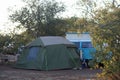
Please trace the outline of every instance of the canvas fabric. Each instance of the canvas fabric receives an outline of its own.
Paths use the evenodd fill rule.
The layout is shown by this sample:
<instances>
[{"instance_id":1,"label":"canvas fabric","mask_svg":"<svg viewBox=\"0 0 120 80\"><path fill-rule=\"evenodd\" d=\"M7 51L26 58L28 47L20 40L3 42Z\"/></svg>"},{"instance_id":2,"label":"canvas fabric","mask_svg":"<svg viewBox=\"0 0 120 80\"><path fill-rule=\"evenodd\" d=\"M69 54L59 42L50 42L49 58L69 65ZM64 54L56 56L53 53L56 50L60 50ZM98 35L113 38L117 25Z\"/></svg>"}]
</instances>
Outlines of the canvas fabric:
<instances>
[{"instance_id":1,"label":"canvas fabric","mask_svg":"<svg viewBox=\"0 0 120 80\"><path fill-rule=\"evenodd\" d=\"M64 44L56 44L44 46L42 46L43 44L43 42L40 42L43 40L38 40L38 39L32 42L24 49L22 53L18 59L17 63L16 63L15 67L19 68L30 69L45 70L52 70L61 69L65 69L77 67L81 66L78 64L80 63L79 61L79 57L77 53L76 54L76 49L75 47L67 46Z\"/></svg>"}]
</instances>

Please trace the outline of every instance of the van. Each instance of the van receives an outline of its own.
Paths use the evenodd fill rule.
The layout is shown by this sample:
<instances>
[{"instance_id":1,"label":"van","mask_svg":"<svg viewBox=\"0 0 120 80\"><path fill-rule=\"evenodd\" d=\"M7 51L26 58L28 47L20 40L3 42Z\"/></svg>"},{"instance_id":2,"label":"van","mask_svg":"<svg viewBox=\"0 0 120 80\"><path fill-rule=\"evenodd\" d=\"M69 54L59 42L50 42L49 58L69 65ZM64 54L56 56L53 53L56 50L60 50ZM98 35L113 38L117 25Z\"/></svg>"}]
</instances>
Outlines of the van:
<instances>
[{"instance_id":1,"label":"van","mask_svg":"<svg viewBox=\"0 0 120 80\"><path fill-rule=\"evenodd\" d=\"M73 34L73 32L69 33L71 32L68 33L67 31L66 35L66 39L67 39L72 42L76 45L80 53L80 61L81 59L84 63L85 60L86 64L86 67L89 67L88 62L93 59L93 55L94 55L96 50L95 49L92 44L92 40L89 33L78 33L74 32Z\"/></svg>"}]
</instances>

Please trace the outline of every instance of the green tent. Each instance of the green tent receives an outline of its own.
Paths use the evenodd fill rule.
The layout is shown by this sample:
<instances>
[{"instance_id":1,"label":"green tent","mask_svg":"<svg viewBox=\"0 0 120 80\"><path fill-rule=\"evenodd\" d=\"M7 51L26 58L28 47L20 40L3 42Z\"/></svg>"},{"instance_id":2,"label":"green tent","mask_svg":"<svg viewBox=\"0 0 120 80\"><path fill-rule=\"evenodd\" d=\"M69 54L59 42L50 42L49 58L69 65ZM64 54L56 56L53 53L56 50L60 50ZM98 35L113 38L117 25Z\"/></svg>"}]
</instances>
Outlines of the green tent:
<instances>
[{"instance_id":1,"label":"green tent","mask_svg":"<svg viewBox=\"0 0 120 80\"><path fill-rule=\"evenodd\" d=\"M48 36L44 37L40 37L33 41L27 45L26 46L21 54L18 59L15 66L17 68L31 69L44 70L49 70L62 69L66 69L70 68L79 67L79 56L76 51L76 48L74 44L70 42L66 39L62 37L57 36L55 37L51 36Z\"/></svg>"}]
</instances>

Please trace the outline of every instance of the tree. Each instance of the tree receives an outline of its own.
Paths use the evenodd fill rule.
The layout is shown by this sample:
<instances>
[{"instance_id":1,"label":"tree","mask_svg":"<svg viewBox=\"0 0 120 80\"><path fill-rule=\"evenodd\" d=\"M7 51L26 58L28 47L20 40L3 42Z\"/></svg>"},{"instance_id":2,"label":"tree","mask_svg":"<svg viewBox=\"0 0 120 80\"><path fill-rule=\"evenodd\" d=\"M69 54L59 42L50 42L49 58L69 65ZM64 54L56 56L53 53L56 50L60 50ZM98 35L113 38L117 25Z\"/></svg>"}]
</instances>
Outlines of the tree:
<instances>
[{"instance_id":1,"label":"tree","mask_svg":"<svg viewBox=\"0 0 120 80\"><path fill-rule=\"evenodd\" d=\"M53 35L53 34L53 32L55 36L56 32L55 30L52 30L58 28L56 27L58 26L54 25L56 21L57 25L61 25L63 23L59 23L57 22L61 20L56 18L58 18L57 15L59 13L64 11L65 9L63 4L61 3L59 3L53 0L52 1L44 0L23 0L26 4L27 5L23 7L19 10L17 10L12 14L10 15L10 19L14 22L16 22L21 23L19 24L27 29L27 33L28 32L34 36L37 37L44 35ZM56 29L59 30L61 33L61 27L59 27L60 29ZM52 34L50 34L51 32Z\"/></svg>"},{"instance_id":2,"label":"tree","mask_svg":"<svg viewBox=\"0 0 120 80\"><path fill-rule=\"evenodd\" d=\"M119 56L120 56L120 31L119 33L120 27L119 28L120 22L119 24L120 20L120 9L118 8L114 8L113 11L109 11L109 9L106 10L106 9L103 10L99 12L100 13L96 16L97 18L95 19L99 19L99 25L97 25L97 26L93 32L94 36L93 34L93 39L96 44L96 46L98 45L102 46L98 49L101 50L103 50L101 54L99 55L102 56L103 56L103 61L102 61L105 65L104 71L102 72L106 75L109 75L110 78L114 80L116 80L120 79L119 77L120 73L119 75L120 71L120 63L119 65L120 60ZM112 52L112 56L109 57L111 57L110 59L106 59L106 55L107 57L110 52ZM103 43L104 44L107 43L107 46L104 47Z\"/></svg>"},{"instance_id":3,"label":"tree","mask_svg":"<svg viewBox=\"0 0 120 80\"><path fill-rule=\"evenodd\" d=\"M108 3L110 4L105 3L105 5L106 7L99 9L95 10L93 14L95 15L90 19L92 20L89 20L89 23L86 28L91 32L94 45L96 47L97 51L96 55L98 55L95 57L101 59L101 62L105 64L105 68L104 66L103 71L101 75L103 75L100 77L104 77L105 80L107 79L112 80L118 80L120 79L119 75L120 77L120 63L119 65L120 60L119 56L120 56L120 27L119 28L120 22L119 24L120 20L120 11L119 4L117 4L117 0L112 0L112 1ZM88 4L87 6L89 6Z\"/></svg>"},{"instance_id":4,"label":"tree","mask_svg":"<svg viewBox=\"0 0 120 80\"><path fill-rule=\"evenodd\" d=\"M71 17L72 18L67 18L63 19L66 21L66 31L71 32L84 32L86 29L85 28L88 23L88 20L85 18Z\"/></svg>"},{"instance_id":5,"label":"tree","mask_svg":"<svg viewBox=\"0 0 120 80\"><path fill-rule=\"evenodd\" d=\"M0 53L4 53L5 54L9 52L9 53L13 52L11 50L13 47L12 39L11 36L7 35L0 35Z\"/></svg>"},{"instance_id":6,"label":"tree","mask_svg":"<svg viewBox=\"0 0 120 80\"><path fill-rule=\"evenodd\" d=\"M13 55L17 53L18 52L18 48L20 48L20 47L25 45L32 41L34 38L34 37L30 35L27 31L23 32L20 34L16 33L15 29L16 31L17 29L16 28L8 34L5 35L1 34L0 37L0 53L5 54L9 54Z\"/></svg>"}]
</instances>

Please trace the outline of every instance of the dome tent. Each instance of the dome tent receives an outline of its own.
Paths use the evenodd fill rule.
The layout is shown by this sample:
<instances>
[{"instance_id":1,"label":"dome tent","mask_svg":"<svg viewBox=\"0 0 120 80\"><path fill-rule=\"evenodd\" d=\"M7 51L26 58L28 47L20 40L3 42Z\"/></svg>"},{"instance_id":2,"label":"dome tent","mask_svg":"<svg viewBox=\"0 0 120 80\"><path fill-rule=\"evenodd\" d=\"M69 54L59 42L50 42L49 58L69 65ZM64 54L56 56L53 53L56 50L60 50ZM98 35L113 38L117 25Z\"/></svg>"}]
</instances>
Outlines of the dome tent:
<instances>
[{"instance_id":1,"label":"dome tent","mask_svg":"<svg viewBox=\"0 0 120 80\"><path fill-rule=\"evenodd\" d=\"M45 37L40 37L33 41L27 45L26 46L21 54L18 59L15 66L17 68L31 69L44 70L48 70L63 69L70 68L79 67L79 56L76 52L76 48L74 44L70 42L66 39L62 37L56 36L47 36Z\"/></svg>"}]
</instances>

